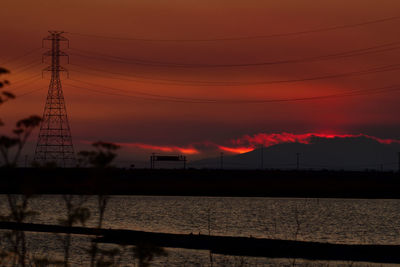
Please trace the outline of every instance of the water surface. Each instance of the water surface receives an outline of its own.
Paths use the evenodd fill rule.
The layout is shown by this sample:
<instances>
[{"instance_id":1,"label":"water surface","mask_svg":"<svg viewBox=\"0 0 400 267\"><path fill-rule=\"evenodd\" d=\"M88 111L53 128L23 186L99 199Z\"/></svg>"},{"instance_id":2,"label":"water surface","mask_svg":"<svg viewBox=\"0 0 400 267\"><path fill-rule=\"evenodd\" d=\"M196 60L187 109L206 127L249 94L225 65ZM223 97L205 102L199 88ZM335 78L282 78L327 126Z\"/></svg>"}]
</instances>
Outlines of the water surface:
<instances>
[{"instance_id":1,"label":"water surface","mask_svg":"<svg viewBox=\"0 0 400 267\"><path fill-rule=\"evenodd\" d=\"M203 234L256 237L353 244L399 244L400 222L400 200L325 199L243 198L217 197L182 197L146 196L112 196L108 203L104 223L105 228L138 230L158 232ZM38 223L59 224L59 219L66 216L65 203L60 195L48 195L34 198L30 203L33 210L41 213L30 221ZM209 255L207 251L196 251L180 249L169 249L169 256L157 259L154 266L209 266ZM281 266L292 265L292 261L287 259L275 260L220 256L214 256L214 266L256 266ZM29 234L31 250L41 253L49 253L58 257L62 254L59 236L47 234ZM87 237L74 237L73 260L76 265L84 265L88 257L83 251L89 243ZM84 201L84 206L90 208L91 217L85 226L95 226L98 218L97 201L96 196L82 198L75 195L75 202ZM1 201L0 209L4 215L7 210L7 201ZM296 266L309 266L310 262L297 261ZM328 262L312 262L312 265L324 266ZM330 263L330 266L339 265L347 266L346 263Z\"/></svg>"}]
</instances>

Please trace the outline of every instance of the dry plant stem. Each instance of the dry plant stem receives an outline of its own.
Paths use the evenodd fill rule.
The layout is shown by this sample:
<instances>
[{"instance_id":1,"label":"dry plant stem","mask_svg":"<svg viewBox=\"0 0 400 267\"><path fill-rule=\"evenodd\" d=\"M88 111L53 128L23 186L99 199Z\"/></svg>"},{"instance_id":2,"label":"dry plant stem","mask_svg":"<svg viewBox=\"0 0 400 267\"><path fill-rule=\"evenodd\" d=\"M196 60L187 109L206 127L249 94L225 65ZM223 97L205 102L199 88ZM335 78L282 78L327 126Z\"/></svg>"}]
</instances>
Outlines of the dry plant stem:
<instances>
[{"instance_id":1,"label":"dry plant stem","mask_svg":"<svg viewBox=\"0 0 400 267\"><path fill-rule=\"evenodd\" d=\"M23 223L27 217L31 216L35 213L28 210L29 196L23 195L19 197L16 195L7 194L7 198L10 210L10 218L16 222ZM22 231L12 231L10 238L13 243L13 251L15 255L18 259L18 265L24 267L26 266L26 254L27 254L25 233Z\"/></svg>"},{"instance_id":2,"label":"dry plant stem","mask_svg":"<svg viewBox=\"0 0 400 267\"><path fill-rule=\"evenodd\" d=\"M89 214L86 218L82 212L84 211L83 205L87 201L87 197L83 196L79 196L78 203L74 204L74 195L63 195L63 199L65 203L67 211L67 216L65 220L59 220L62 224L68 227L72 227L79 220L83 226L85 222L90 216ZM67 267L69 266L70 251L71 241L71 233L66 233L63 244L64 246L64 266Z\"/></svg>"},{"instance_id":3,"label":"dry plant stem","mask_svg":"<svg viewBox=\"0 0 400 267\"><path fill-rule=\"evenodd\" d=\"M106 195L99 195L97 196L98 204L99 216L97 228L102 228L103 220L104 220L104 216L107 204L110 197ZM91 251L90 249L91 259L90 266L93 267L95 266L96 258L98 251L98 247L97 243L92 241L91 244Z\"/></svg>"}]
</instances>

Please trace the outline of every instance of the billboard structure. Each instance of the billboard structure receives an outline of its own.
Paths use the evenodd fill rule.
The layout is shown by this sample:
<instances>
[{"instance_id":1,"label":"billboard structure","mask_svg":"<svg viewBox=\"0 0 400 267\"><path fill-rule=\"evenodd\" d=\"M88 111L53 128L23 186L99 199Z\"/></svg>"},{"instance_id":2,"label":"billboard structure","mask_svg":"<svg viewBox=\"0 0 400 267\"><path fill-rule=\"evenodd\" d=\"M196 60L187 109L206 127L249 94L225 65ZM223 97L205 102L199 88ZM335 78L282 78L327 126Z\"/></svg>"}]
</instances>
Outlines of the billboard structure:
<instances>
[{"instance_id":1,"label":"billboard structure","mask_svg":"<svg viewBox=\"0 0 400 267\"><path fill-rule=\"evenodd\" d=\"M152 154L150 157L150 165L151 169L155 169L155 163L158 162L182 162L183 164L183 169L186 169L186 156L180 155L158 155L154 153L152 153Z\"/></svg>"}]
</instances>

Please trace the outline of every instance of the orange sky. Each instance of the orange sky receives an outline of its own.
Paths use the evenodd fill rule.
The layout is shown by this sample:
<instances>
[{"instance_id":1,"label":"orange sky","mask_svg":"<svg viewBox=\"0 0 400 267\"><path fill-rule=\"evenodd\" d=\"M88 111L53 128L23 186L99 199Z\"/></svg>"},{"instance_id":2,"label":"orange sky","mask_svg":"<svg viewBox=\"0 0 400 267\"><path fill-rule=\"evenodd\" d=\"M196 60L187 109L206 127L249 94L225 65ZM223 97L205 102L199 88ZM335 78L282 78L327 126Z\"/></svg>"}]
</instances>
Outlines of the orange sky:
<instances>
[{"instance_id":1,"label":"orange sky","mask_svg":"<svg viewBox=\"0 0 400 267\"><path fill-rule=\"evenodd\" d=\"M117 62L116 58L94 56L93 52L116 57L183 64L237 64L300 59L333 54L397 42L400 19L375 24L324 32L284 37L230 41L200 42L164 42L132 41L86 37L74 33L131 38L156 39L202 39L268 35L316 29L357 23L396 16L400 6L399 0L366 1L362 0L343 0L321 1L314 0L278 1L207 1L181 0L159 1L148 0L136 1L121 0L111 1L50 1L6 0L1 2L0 34L0 66L10 69L12 73L8 77L17 96L41 88L43 89L1 106L1 118L8 124L0 130L7 132L16 119L32 114L42 114L49 78L35 80L47 65L41 63L41 55L47 49L40 49L20 59L14 59L40 46L49 29L63 30L72 34L64 34L70 41L70 49L63 50L70 55L70 65L63 64L69 70L70 79L63 78L63 85L74 142L79 150L88 141L104 140L123 143L190 148L195 142L212 142L229 147L229 141L247 134L288 132L293 133L328 132L371 135L383 138L399 138L399 90L387 93L308 101L248 104L222 103L226 101L297 98L329 95L399 84L399 70L357 76L288 83L232 86L217 86L218 82L251 83L299 79L351 72L400 63L400 47L381 52L330 60L262 66L219 68L187 68L156 66ZM181 98L218 99L219 103L204 104L144 100L137 92ZM209 86L204 86L162 81L160 80L185 80L214 82ZM19 81L33 77L25 83ZM115 94L127 94L132 96L110 95ZM106 87L125 90L121 92ZM86 83L92 83L103 86L93 86Z\"/></svg>"}]
</instances>

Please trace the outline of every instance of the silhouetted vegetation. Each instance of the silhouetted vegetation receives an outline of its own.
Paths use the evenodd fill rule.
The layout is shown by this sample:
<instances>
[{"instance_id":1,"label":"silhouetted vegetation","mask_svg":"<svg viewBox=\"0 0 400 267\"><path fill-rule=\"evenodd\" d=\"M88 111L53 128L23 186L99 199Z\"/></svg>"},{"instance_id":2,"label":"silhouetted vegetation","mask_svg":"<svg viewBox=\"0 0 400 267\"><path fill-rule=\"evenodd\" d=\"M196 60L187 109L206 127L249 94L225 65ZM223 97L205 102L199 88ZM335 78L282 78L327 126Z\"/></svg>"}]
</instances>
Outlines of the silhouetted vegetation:
<instances>
[{"instance_id":1,"label":"silhouetted vegetation","mask_svg":"<svg viewBox=\"0 0 400 267\"><path fill-rule=\"evenodd\" d=\"M10 167L14 167L17 163L26 142L34 129L40 124L41 118L33 115L27 118L20 120L16 123L16 127L13 131L14 136L10 137L4 135L0 136L0 151L3 157L5 164L5 166ZM14 150L14 157L10 159L10 153L13 148Z\"/></svg>"},{"instance_id":2,"label":"silhouetted vegetation","mask_svg":"<svg viewBox=\"0 0 400 267\"><path fill-rule=\"evenodd\" d=\"M22 119L17 122L12 136L0 135L0 152L3 159L5 167L16 167L20 154L33 130L38 126L41 120L42 119L38 116L33 115L27 118ZM33 196L29 194L19 195L6 194L10 214L0 219L7 221L14 221L18 223L23 223L28 219L38 214L37 212L29 209L29 199ZM27 253L25 232L23 231L14 230L4 234L4 238L11 244L11 250L9 251L2 252L3 257L11 257L11 261L14 265L18 265L24 267L26 264ZM0 83L1 96L0 94L0 105L16 97L11 92L2 90L3 87L10 84L8 80L2 80ZM0 68L0 75L8 73L10 72L4 68ZM14 157L10 155L11 151L14 151ZM0 126L4 125L0 118Z\"/></svg>"},{"instance_id":3,"label":"silhouetted vegetation","mask_svg":"<svg viewBox=\"0 0 400 267\"><path fill-rule=\"evenodd\" d=\"M40 124L41 118L35 115L32 115L27 118L22 119L17 122L12 136L0 135L0 152L2 157L4 161L4 166L9 167L15 167L20 156L21 152L33 130ZM9 100L15 98L15 95L8 91L1 90L3 87L10 84L8 80L0 81L0 88L1 92L0 97L0 105ZM8 73L8 69L0 68L0 75L3 74ZM14 151L14 155L13 158L10 154L13 149ZM0 117L0 126L4 125Z\"/></svg>"},{"instance_id":4,"label":"silhouetted vegetation","mask_svg":"<svg viewBox=\"0 0 400 267\"><path fill-rule=\"evenodd\" d=\"M10 211L9 215L2 218L0 218L4 221L13 221L19 223L23 223L32 217L39 214L35 211L31 210L29 207L29 199L33 196L25 195L12 195L8 194L7 197L8 204ZM8 241L11 246L11 250L5 253L10 256L14 265L25 266L26 262L26 257L27 253L25 231L13 230L4 234L4 238Z\"/></svg>"},{"instance_id":5,"label":"silhouetted vegetation","mask_svg":"<svg viewBox=\"0 0 400 267\"><path fill-rule=\"evenodd\" d=\"M113 152L120 148L118 145L112 143L99 141L92 144L95 150L91 151L80 151L78 154L78 159L79 165L84 167L89 166L96 168L103 168L112 167L111 163L117 155L117 154Z\"/></svg>"},{"instance_id":6,"label":"silhouetted vegetation","mask_svg":"<svg viewBox=\"0 0 400 267\"><path fill-rule=\"evenodd\" d=\"M0 90L2 90L0 96L0 104L4 103L5 102L10 99L14 99L15 97L15 95L8 91L5 91L1 89L6 85L9 85L9 81L8 80L4 80L0 79ZM0 67L0 76L4 74L8 74L9 72L7 69ZM1 122L0 120L0 124L1 126Z\"/></svg>"}]
</instances>

